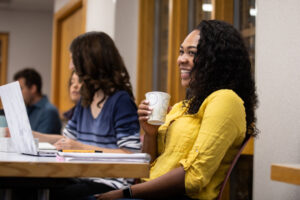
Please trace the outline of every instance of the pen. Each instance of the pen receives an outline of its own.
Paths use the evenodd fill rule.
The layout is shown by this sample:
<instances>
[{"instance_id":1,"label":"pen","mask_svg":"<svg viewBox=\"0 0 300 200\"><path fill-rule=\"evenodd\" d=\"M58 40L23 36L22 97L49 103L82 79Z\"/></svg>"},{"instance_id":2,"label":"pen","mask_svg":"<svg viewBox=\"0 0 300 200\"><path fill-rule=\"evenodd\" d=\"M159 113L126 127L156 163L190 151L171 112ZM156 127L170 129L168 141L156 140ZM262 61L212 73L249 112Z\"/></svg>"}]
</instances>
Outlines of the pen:
<instances>
[{"instance_id":1,"label":"pen","mask_svg":"<svg viewBox=\"0 0 300 200\"><path fill-rule=\"evenodd\" d=\"M78 150L68 149L64 149L62 150L58 150L61 152L77 153L102 153L102 151L98 150Z\"/></svg>"}]
</instances>

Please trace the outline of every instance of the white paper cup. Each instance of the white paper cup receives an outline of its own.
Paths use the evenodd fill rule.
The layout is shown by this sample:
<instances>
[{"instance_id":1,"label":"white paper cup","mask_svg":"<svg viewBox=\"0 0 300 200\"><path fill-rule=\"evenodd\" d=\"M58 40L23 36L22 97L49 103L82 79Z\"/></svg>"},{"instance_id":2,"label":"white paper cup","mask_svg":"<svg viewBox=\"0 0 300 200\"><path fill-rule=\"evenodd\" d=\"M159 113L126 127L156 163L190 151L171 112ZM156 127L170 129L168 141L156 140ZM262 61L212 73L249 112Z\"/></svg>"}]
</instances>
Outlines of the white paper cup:
<instances>
[{"instance_id":1,"label":"white paper cup","mask_svg":"<svg viewBox=\"0 0 300 200\"><path fill-rule=\"evenodd\" d=\"M166 116L170 98L170 95L167 93L163 92L153 91L154 92L149 92L145 95L147 100L149 101L149 106L153 109L151 115L149 115L148 123L154 125L161 125L165 122L165 118Z\"/></svg>"}]
</instances>

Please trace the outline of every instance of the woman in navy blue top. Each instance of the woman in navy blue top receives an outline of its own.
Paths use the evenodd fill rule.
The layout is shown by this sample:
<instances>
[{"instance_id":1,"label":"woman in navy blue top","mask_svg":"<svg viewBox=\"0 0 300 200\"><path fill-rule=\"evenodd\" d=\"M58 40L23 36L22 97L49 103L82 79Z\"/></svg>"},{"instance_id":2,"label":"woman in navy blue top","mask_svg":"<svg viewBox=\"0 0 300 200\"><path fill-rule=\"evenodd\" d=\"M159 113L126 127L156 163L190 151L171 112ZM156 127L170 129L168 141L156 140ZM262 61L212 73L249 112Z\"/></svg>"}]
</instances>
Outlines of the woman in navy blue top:
<instances>
[{"instance_id":1,"label":"woman in navy blue top","mask_svg":"<svg viewBox=\"0 0 300 200\"><path fill-rule=\"evenodd\" d=\"M86 149L99 150L110 153L114 152L123 153L128 153L135 152L140 150L140 137L139 132L140 128L138 119L137 110L132 91L129 75L122 59L112 39L106 34L102 32L89 32L79 36L72 41L70 48L71 58L70 67L75 69L76 73L82 82L81 92L81 100L76 105L73 116L68 122L66 127L63 132L64 136L50 136L46 140L53 143L59 149ZM90 179L73 179L66 187L56 190L51 190L50 195L50 199L82 199L87 196L123 187L129 185L131 180L123 179L105 179L94 178ZM44 134L35 133L41 140L46 139Z\"/></svg>"},{"instance_id":2,"label":"woman in navy blue top","mask_svg":"<svg viewBox=\"0 0 300 200\"><path fill-rule=\"evenodd\" d=\"M100 150L104 152L110 152L129 153L140 149L139 132L139 125L137 113L137 108L135 104L128 73L121 57L111 38L106 34L102 32L89 32L79 36L73 40L70 47L71 59L70 64L82 82L81 93L81 100L76 106L71 120L69 120L67 125L63 132L67 138L62 138L54 144L59 149L87 149Z\"/></svg>"},{"instance_id":3,"label":"woman in navy blue top","mask_svg":"<svg viewBox=\"0 0 300 200\"><path fill-rule=\"evenodd\" d=\"M64 134L69 137L77 140L84 144L113 149L123 148L134 151L139 150L139 145L138 141L139 137L139 125L136 121L136 106L126 91L118 91L108 97L104 104L100 113L95 117L92 115L90 107L85 107L81 106L80 102L76 105L74 114L71 120L69 120L66 129L64 130Z\"/></svg>"}]
</instances>

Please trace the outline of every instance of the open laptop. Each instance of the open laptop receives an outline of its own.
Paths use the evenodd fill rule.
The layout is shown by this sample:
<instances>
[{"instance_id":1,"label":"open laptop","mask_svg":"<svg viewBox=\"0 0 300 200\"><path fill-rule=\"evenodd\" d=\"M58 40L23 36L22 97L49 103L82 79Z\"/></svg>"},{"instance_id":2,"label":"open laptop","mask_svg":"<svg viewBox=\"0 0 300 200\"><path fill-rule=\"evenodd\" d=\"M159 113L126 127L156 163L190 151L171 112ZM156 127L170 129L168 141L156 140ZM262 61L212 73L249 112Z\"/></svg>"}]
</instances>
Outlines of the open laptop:
<instances>
[{"instance_id":1,"label":"open laptop","mask_svg":"<svg viewBox=\"0 0 300 200\"><path fill-rule=\"evenodd\" d=\"M0 95L5 114L6 119L10 133L11 137L15 150L19 153L38 156L56 156L57 151L54 146L48 143L48 149L40 150L36 144L34 140L27 113L25 105L20 86L18 81L11 83L7 84L0 87ZM40 144L45 145L46 144Z\"/></svg>"}]
</instances>

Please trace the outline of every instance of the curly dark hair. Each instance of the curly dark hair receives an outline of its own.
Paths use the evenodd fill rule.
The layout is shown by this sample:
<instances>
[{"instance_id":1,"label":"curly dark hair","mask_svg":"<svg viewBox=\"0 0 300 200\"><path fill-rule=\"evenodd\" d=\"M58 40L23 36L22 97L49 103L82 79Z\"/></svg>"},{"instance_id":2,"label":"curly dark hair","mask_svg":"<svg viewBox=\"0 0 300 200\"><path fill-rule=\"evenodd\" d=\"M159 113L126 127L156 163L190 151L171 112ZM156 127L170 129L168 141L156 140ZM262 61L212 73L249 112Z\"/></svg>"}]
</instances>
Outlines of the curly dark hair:
<instances>
[{"instance_id":1,"label":"curly dark hair","mask_svg":"<svg viewBox=\"0 0 300 200\"><path fill-rule=\"evenodd\" d=\"M236 92L244 102L246 112L247 130L247 134L255 136L258 132L255 126L256 117L255 116L255 110L257 106L257 99L255 83L252 71L248 52L246 48L243 40L239 32L231 25L225 22L216 20L203 20L195 29L200 31L200 38L197 47L197 53L194 59L195 64L191 72L191 80L189 86L189 91L186 100L189 100L188 114L193 114L198 112L199 108L204 100L208 96L213 92L220 89L230 89Z\"/></svg>"},{"instance_id":2,"label":"curly dark hair","mask_svg":"<svg viewBox=\"0 0 300 200\"><path fill-rule=\"evenodd\" d=\"M107 96L110 96L117 91L123 90L127 91L130 96L134 100L130 78L122 58L113 41L105 32L88 32L79 36L73 40L70 46L70 51L72 54L72 58L75 68L75 70L79 77L83 82L82 88L81 90L82 100L81 104L85 107L89 106L93 99L95 92L102 89L104 96L102 100L98 102L98 106L104 101Z\"/></svg>"}]
</instances>

